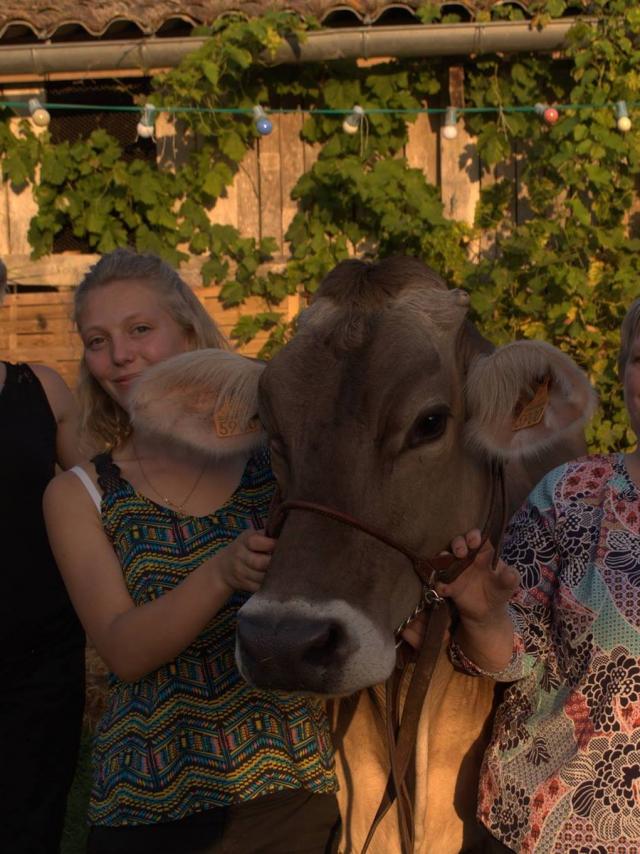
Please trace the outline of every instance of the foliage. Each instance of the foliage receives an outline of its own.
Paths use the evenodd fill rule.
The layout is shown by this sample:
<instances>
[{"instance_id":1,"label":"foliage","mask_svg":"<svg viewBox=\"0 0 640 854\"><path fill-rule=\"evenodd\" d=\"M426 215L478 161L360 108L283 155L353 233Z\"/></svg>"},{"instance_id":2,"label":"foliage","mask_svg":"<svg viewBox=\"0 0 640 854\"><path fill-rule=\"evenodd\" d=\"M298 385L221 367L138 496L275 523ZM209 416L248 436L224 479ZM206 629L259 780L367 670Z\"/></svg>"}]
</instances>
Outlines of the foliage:
<instances>
[{"instance_id":1,"label":"foliage","mask_svg":"<svg viewBox=\"0 0 640 854\"><path fill-rule=\"evenodd\" d=\"M189 146L185 161L172 170L140 160L123 161L118 143L101 130L78 143L53 145L47 133L36 136L25 122L16 133L0 120L0 157L4 177L18 186L34 181L38 209L29 234L35 256L50 252L56 235L66 226L100 252L124 244L158 252L177 265L190 254L203 256L203 281L220 283L224 305L241 305L250 295L263 297L267 309L256 316L244 316L234 333L244 343L264 329L269 333L265 355L280 347L291 333L277 307L289 293L312 294L322 276L339 260L353 254L365 257L401 252L419 255L455 285L468 288L480 329L496 343L520 337L544 337L576 357L599 386L605 405L591 435L593 448L627 447L633 440L624 420L615 368L619 324L626 308L636 295L640 258L634 202L640 171L640 136L637 128L624 135L616 130L612 102L640 100L640 10L626 0L587 0L581 5L599 24L577 23L561 58L544 55L481 56L464 61L466 106L493 108L493 112L464 114L464 124L475 135L484 171L496 169L494 182L484 182L473 226L445 218L438 189L403 158L409 124L423 105L446 107L446 62L433 59L390 61L366 67L346 61L300 66L294 75L267 62L285 36L301 37L316 24L285 13L270 13L255 21L227 16L207 30L210 40L176 69L154 80L153 102L164 107L187 104L202 108L248 108L257 103L308 110L301 136L320 151L317 160L293 190L299 209L287 233L288 258L275 258L277 244L266 234L259 240L243 237L233 227L212 224L209 213L236 175L248 147L259 144L250 115L183 112L173 116L179 133ZM362 133L351 137L341 132L343 114L316 112L350 110L357 102L367 111L383 108L397 112L369 112ZM528 6L538 27L569 9L566 0L539 0ZM549 128L527 108L539 102L585 105L561 111L560 122ZM523 18L521 6L505 3L480 13L480 20ZM433 1L418 10L424 24L451 21ZM525 186L528 198L518 200L516 223L513 214L516 187ZM477 253L480 234L486 249ZM487 250L487 235L497 237Z\"/></svg>"}]
</instances>

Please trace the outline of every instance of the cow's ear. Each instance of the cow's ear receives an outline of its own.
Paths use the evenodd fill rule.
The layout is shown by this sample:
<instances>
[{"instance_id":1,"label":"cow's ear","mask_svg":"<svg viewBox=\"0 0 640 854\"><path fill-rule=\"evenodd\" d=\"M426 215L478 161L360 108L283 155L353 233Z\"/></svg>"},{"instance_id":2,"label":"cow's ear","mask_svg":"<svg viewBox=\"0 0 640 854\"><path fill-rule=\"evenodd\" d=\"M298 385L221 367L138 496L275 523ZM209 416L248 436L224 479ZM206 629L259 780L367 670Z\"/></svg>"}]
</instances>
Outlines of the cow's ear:
<instances>
[{"instance_id":1,"label":"cow's ear","mask_svg":"<svg viewBox=\"0 0 640 854\"><path fill-rule=\"evenodd\" d=\"M146 371L133 387L130 405L131 418L135 428L216 455L226 456L248 451L266 441L265 432L258 418L258 382L265 364L224 350L204 349L179 355L156 365Z\"/></svg>"},{"instance_id":2,"label":"cow's ear","mask_svg":"<svg viewBox=\"0 0 640 854\"><path fill-rule=\"evenodd\" d=\"M467 418L466 441L492 456L505 459L517 457L524 458L537 455L581 430L595 409L597 397L584 372L566 355L551 345L541 341L518 341L499 348L491 354L478 356L470 367L466 387Z\"/></svg>"}]
</instances>

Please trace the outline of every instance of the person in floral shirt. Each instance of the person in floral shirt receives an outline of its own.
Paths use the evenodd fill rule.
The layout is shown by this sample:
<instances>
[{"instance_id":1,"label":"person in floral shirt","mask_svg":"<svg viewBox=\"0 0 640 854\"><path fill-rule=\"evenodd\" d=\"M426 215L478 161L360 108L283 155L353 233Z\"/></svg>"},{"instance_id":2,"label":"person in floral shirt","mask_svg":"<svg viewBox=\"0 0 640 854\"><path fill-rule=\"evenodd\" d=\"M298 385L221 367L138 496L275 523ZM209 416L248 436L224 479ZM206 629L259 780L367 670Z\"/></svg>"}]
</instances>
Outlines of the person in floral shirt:
<instances>
[{"instance_id":1,"label":"person in floral shirt","mask_svg":"<svg viewBox=\"0 0 640 854\"><path fill-rule=\"evenodd\" d=\"M544 478L509 524L500 561L493 567L491 546L485 544L469 571L439 591L455 601L461 620L450 650L453 662L471 674L485 674L506 685L482 769L477 817L508 851L532 854L640 854L640 449L628 454L617 453L587 457L558 467ZM619 365L626 405L634 431L640 436L640 302L635 301L624 320ZM456 539L451 547L458 556L479 544L479 531Z\"/></svg>"}]
</instances>

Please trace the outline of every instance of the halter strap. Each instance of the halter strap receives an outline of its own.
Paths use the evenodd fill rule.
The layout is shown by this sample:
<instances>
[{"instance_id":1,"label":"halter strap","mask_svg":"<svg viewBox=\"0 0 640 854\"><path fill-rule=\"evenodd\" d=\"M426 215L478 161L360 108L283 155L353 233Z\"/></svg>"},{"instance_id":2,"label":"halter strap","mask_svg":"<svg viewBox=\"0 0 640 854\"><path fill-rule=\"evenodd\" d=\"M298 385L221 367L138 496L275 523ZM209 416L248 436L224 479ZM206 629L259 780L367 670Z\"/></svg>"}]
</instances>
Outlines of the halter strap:
<instances>
[{"instance_id":1,"label":"halter strap","mask_svg":"<svg viewBox=\"0 0 640 854\"><path fill-rule=\"evenodd\" d=\"M386 684L387 709L386 713L390 771L387 786L365 841L361 854L365 854L377 829L390 808L397 802L401 849L402 854L412 854L414 845L413 795L409 772L412 761L415 762L415 748L420 717L448 624L448 611L435 589L436 582L451 583L471 564L490 533L496 513L496 504L500 503L499 530L498 540L502 535L506 520L507 506L503 464L496 462L489 466L491 488L488 511L483 527L480 548L471 550L463 560L447 553L427 558L397 541L378 528L339 510L314 502L302 500L279 501L277 492L269 514L267 529L269 536L277 536L291 510L298 510L318 514L369 535L405 556L411 563L423 586L421 599L412 613L396 630L396 636L411 619L430 606L425 636L407 691L401 716L401 690L405 671L396 669Z\"/></svg>"},{"instance_id":2,"label":"halter strap","mask_svg":"<svg viewBox=\"0 0 640 854\"><path fill-rule=\"evenodd\" d=\"M436 582L452 582L470 565L487 538L493 520L498 493L502 507L501 531L504 526L506 509L504 476L502 464L495 463L490 466L491 490L488 513L483 526L481 545L478 549L470 550L466 558L458 558L449 554L440 554L430 557L422 555L387 534L379 528L342 511L312 501L292 499L279 502L276 494L267 525L268 536L274 537L278 535L290 511L295 510L310 512L329 518L351 528L361 531L405 556L411 563L414 570L422 582L424 587L432 591Z\"/></svg>"}]
</instances>

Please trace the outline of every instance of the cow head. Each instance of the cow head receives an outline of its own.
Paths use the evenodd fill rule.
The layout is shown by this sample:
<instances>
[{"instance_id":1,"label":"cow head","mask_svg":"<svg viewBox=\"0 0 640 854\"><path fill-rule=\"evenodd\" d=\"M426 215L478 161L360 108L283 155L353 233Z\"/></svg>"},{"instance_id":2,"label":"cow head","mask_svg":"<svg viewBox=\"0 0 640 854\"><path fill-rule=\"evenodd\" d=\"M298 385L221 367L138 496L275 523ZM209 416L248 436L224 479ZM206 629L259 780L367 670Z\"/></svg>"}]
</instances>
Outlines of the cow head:
<instances>
[{"instance_id":1,"label":"cow head","mask_svg":"<svg viewBox=\"0 0 640 854\"><path fill-rule=\"evenodd\" d=\"M233 355L205 351L171 360L183 370L180 382L181 418L189 411L189 394L203 413L198 428L172 423L172 431L220 452L220 439L210 431L218 410L235 397L245 429L256 409L270 440L273 465L282 499L310 501L336 509L382 531L420 555L431 556L446 548L454 534L484 525L488 511L489 461L500 457L515 474L564 446L575 438L594 407L594 396L588 381L570 359L546 343L522 341L494 350L467 321L468 297L463 291L449 290L434 273L412 258L393 258L371 266L357 261L342 262L324 281L311 307L302 314L295 338L265 367ZM322 515L293 509L285 520L264 586L239 612L237 660L243 675L257 686L340 695L385 680L395 664L395 628L411 613L421 596L421 584L406 556L366 533ZM514 430L521 409L543 384L547 402ZM210 379L224 361L240 368L222 393L221 379ZM241 429L235 445L244 448L257 435ZM159 397L145 377L147 402ZM173 370L168 364L153 371Z\"/></svg>"}]
</instances>

